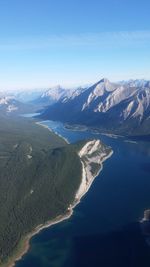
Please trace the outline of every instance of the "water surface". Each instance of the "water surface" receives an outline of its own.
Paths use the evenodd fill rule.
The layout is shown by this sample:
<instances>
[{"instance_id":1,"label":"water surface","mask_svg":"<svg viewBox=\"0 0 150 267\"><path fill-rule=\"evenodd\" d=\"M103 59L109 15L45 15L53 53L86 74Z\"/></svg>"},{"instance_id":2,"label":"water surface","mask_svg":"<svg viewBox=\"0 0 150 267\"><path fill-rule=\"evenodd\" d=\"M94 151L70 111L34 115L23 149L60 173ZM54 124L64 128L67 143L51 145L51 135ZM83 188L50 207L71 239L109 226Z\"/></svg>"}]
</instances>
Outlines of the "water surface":
<instances>
[{"instance_id":1,"label":"water surface","mask_svg":"<svg viewBox=\"0 0 150 267\"><path fill-rule=\"evenodd\" d=\"M112 147L114 154L104 164L104 168L100 174L95 180L90 189L78 206L76 206L73 216L68 220L44 230L32 238L30 248L27 254L16 265L16 267L78 267L82 266L91 267L95 267L99 266L104 267L127 267L150 266L150 255L149 248L146 244L140 230L138 222L141 218L145 209L150 208L150 142L145 142L141 141L135 142L131 142L120 137L116 139L89 131L76 131L65 129L61 122L47 121L43 123L48 126L53 130L67 139L72 143L82 139L95 138L100 139L106 144Z\"/></svg>"}]
</instances>

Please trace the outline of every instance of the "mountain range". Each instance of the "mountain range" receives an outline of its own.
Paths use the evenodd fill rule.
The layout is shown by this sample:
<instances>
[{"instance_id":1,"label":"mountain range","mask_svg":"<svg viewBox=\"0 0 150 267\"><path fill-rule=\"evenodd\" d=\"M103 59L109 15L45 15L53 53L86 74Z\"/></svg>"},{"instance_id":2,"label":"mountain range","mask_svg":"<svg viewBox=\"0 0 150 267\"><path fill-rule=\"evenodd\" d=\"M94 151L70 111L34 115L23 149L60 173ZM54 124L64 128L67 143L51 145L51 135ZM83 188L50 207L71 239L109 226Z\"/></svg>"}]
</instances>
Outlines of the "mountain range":
<instances>
[{"instance_id":1,"label":"mountain range","mask_svg":"<svg viewBox=\"0 0 150 267\"><path fill-rule=\"evenodd\" d=\"M73 92L68 94L68 91L62 93L61 87L59 90L61 93L59 95L58 89L56 94L57 98L54 104L44 108L40 117L43 119L47 119L58 120L72 124L80 124L98 128L102 131L120 134L133 135L139 135L150 134L150 81L138 80L122 81L118 83L113 83L106 79L102 79L96 83L88 88L74 90Z\"/></svg>"},{"instance_id":2,"label":"mountain range","mask_svg":"<svg viewBox=\"0 0 150 267\"><path fill-rule=\"evenodd\" d=\"M36 92L35 90L29 92L21 91L11 94L3 92L0 92L0 113L8 115L17 115L21 113L32 113L40 110L41 113L39 117L41 119L48 119L61 121L70 124L84 125L90 127L98 129L102 132L109 133L127 135L150 135L150 81L142 80L133 80L117 82L118 83L111 82L105 78L88 87L80 87L71 89L67 89L57 86L49 89L45 91L41 89Z\"/></svg>"},{"instance_id":3,"label":"mountain range","mask_svg":"<svg viewBox=\"0 0 150 267\"><path fill-rule=\"evenodd\" d=\"M58 102L62 101L62 102L66 101L66 100L71 98L74 94L78 95L85 89L81 87L77 88L68 89L64 88L59 85L55 87L53 87L51 88L42 93L38 98L32 101L32 103L42 106L47 106L52 105Z\"/></svg>"}]
</instances>

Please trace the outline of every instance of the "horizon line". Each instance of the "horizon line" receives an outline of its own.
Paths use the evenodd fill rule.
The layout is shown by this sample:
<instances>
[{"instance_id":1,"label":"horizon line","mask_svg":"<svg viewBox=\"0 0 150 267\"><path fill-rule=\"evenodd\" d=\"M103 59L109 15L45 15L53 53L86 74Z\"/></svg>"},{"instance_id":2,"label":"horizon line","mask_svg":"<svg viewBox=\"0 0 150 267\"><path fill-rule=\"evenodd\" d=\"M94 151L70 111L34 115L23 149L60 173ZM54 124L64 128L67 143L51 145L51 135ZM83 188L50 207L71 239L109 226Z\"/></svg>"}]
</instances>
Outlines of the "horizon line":
<instances>
[{"instance_id":1,"label":"horizon line","mask_svg":"<svg viewBox=\"0 0 150 267\"><path fill-rule=\"evenodd\" d=\"M97 79L97 81L86 82L76 83L72 83L68 84L61 82L63 83L57 83L49 85L37 86L38 85L28 86L19 86L11 87L13 88L6 86L8 87L1 86L4 88L0 88L0 93L7 90L8 92L11 91L27 91L38 90L36 91L44 90L53 89L59 86L60 87L64 89L71 89L83 87L88 87L104 79L106 79L111 82L114 83L120 83L124 81L135 81L137 80L150 81L150 79L144 78L145 77L138 78L132 79L134 78L122 79L118 80L106 78L107 77L104 77L100 79Z\"/></svg>"}]
</instances>

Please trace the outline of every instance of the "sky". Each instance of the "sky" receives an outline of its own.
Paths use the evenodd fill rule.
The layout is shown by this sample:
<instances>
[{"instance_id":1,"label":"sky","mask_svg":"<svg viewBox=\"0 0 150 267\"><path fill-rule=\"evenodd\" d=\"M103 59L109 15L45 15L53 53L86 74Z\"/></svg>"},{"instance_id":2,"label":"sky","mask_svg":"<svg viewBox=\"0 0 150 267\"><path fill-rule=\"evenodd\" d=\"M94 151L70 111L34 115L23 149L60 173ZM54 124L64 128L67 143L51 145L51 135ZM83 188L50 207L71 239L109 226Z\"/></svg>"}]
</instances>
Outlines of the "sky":
<instances>
[{"instance_id":1,"label":"sky","mask_svg":"<svg viewBox=\"0 0 150 267\"><path fill-rule=\"evenodd\" d=\"M150 1L148 0L44 0L0 0L0 90L43 88L47 88L59 84L66 87L71 87L81 85L94 83L104 77L112 81L141 78L150 79Z\"/></svg>"}]
</instances>

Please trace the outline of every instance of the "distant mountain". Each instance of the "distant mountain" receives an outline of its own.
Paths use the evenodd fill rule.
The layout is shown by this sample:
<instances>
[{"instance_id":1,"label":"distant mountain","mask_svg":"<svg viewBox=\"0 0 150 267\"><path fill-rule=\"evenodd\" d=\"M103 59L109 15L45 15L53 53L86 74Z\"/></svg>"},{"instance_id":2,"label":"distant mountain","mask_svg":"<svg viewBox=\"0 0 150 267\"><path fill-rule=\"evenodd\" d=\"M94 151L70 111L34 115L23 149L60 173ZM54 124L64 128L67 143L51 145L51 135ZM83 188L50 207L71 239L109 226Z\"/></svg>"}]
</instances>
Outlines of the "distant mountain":
<instances>
[{"instance_id":1,"label":"distant mountain","mask_svg":"<svg viewBox=\"0 0 150 267\"><path fill-rule=\"evenodd\" d=\"M148 81L144 79L135 79L137 80L130 79L132 80L124 81L119 82L123 85L127 85L131 87L145 87L150 85L150 81Z\"/></svg>"},{"instance_id":2,"label":"distant mountain","mask_svg":"<svg viewBox=\"0 0 150 267\"><path fill-rule=\"evenodd\" d=\"M13 93L14 97L19 101L25 103L34 101L36 99L41 96L41 94L46 90L44 89L32 89L34 90L29 90L17 91Z\"/></svg>"},{"instance_id":3,"label":"distant mountain","mask_svg":"<svg viewBox=\"0 0 150 267\"><path fill-rule=\"evenodd\" d=\"M41 116L43 118L56 120L60 120L66 122L76 124L83 124L94 127L98 127L103 131L132 135L141 134L150 134L150 82L143 80L135 80L124 82L117 83L113 83L106 79L103 79L98 82L85 90L78 90L78 93L75 93L69 96L65 99L60 100L59 102L49 107L44 110Z\"/></svg>"},{"instance_id":4,"label":"distant mountain","mask_svg":"<svg viewBox=\"0 0 150 267\"><path fill-rule=\"evenodd\" d=\"M77 92L81 92L83 90L82 88L74 89L67 89L60 87L62 86L57 86L49 89L45 92L41 94L38 98L33 101L33 103L38 104L42 106L46 106L51 105L60 101L64 102L68 100L66 99L71 99L71 96L72 98L74 94L77 94Z\"/></svg>"},{"instance_id":5,"label":"distant mountain","mask_svg":"<svg viewBox=\"0 0 150 267\"><path fill-rule=\"evenodd\" d=\"M35 107L33 105L29 104L22 103L14 98L14 96L0 96L0 115L14 115L24 113L31 112L35 111Z\"/></svg>"},{"instance_id":6,"label":"distant mountain","mask_svg":"<svg viewBox=\"0 0 150 267\"><path fill-rule=\"evenodd\" d=\"M44 91L45 93L45 89L37 89L27 90L23 90L19 89L21 90L1 90L0 93L0 97L7 97L5 96L9 97L12 96L14 98L18 101L24 103L30 102L33 101L39 97L43 94Z\"/></svg>"},{"instance_id":7,"label":"distant mountain","mask_svg":"<svg viewBox=\"0 0 150 267\"><path fill-rule=\"evenodd\" d=\"M18 110L18 104L16 100L12 97L7 96L5 97L0 97L0 110L3 111L1 110L8 112L8 113L11 112Z\"/></svg>"}]
</instances>

